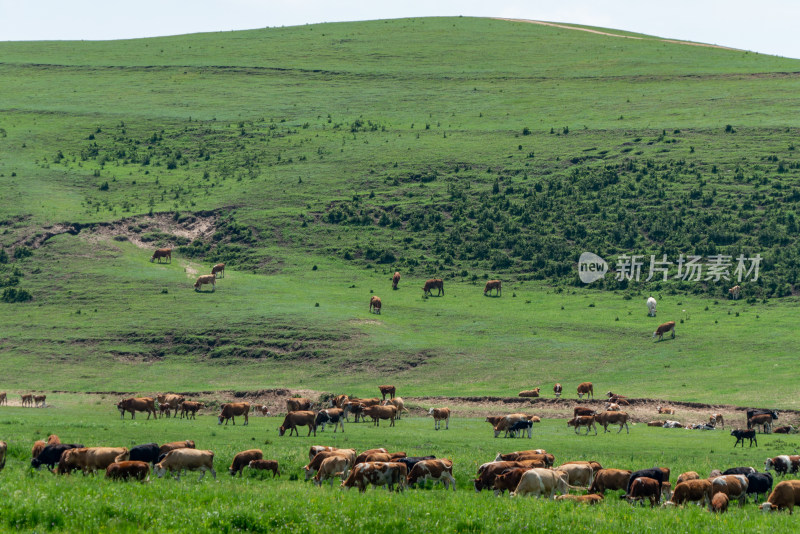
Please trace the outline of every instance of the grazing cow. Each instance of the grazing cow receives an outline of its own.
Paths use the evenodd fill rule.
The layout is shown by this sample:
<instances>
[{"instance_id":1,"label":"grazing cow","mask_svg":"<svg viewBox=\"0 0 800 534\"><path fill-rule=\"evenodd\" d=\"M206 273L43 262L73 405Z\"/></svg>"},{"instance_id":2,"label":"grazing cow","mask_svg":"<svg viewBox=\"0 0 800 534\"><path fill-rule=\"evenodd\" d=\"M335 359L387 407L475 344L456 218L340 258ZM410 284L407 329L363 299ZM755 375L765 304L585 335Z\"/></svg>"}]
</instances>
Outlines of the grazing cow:
<instances>
[{"instance_id":1,"label":"grazing cow","mask_svg":"<svg viewBox=\"0 0 800 534\"><path fill-rule=\"evenodd\" d=\"M628 485L631 474L631 470L611 469L600 469L595 475L592 483L589 488L589 493L597 493L602 495L607 490L627 490Z\"/></svg>"},{"instance_id":2,"label":"grazing cow","mask_svg":"<svg viewBox=\"0 0 800 534\"><path fill-rule=\"evenodd\" d=\"M171 414L176 417L181 404L185 401L185 397L183 395L173 394L161 394L157 395L156 399L160 407L166 405L168 410L170 409L175 411Z\"/></svg>"},{"instance_id":3,"label":"grazing cow","mask_svg":"<svg viewBox=\"0 0 800 534\"><path fill-rule=\"evenodd\" d=\"M747 477L743 475L724 475L715 478L711 481L712 485L712 495L720 492L725 493L730 499L739 501L740 507L745 505L748 484Z\"/></svg>"},{"instance_id":4,"label":"grazing cow","mask_svg":"<svg viewBox=\"0 0 800 534\"><path fill-rule=\"evenodd\" d=\"M591 468L594 474L603 469L602 465L595 461L569 461L562 464L563 465L580 465L587 466ZM544 455L547 456L553 456L551 455Z\"/></svg>"},{"instance_id":5,"label":"grazing cow","mask_svg":"<svg viewBox=\"0 0 800 534\"><path fill-rule=\"evenodd\" d=\"M201 286L207 284L212 284L212 292L216 291L215 290L215 283L216 279L215 275L212 274L208 275L202 275L198 277L193 287L194 287L195 291L200 291Z\"/></svg>"},{"instance_id":6,"label":"grazing cow","mask_svg":"<svg viewBox=\"0 0 800 534\"><path fill-rule=\"evenodd\" d=\"M164 405L159 405L159 413L162 418L166 417L168 418L170 417L171 409L169 405L163 404Z\"/></svg>"},{"instance_id":7,"label":"grazing cow","mask_svg":"<svg viewBox=\"0 0 800 534\"><path fill-rule=\"evenodd\" d=\"M740 442L742 443L742 448L744 445L744 440L749 438L750 442L750 447L752 447L754 442L757 448L757 442L756 433L755 429L743 430L739 429L731 430L731 435L737 438L734 447Z\"/></svg>"},{"instance_id":8,"label":"grazing cow","mask_svg":"<svg viewBox=\"0 0 800 534\"><path fill-rule=\"evenodd\" d=\"M603 502L603 496L594 494L580 495L572 495L568 494L566 495L560 495L555 497L555 500L560 501L569 501L584 504L594 505Z\"/></svg>"},{"instance_id":9,"label":"grazing cow","mask_svg":"<svg viewBox=\"0 0 800 534\"><path fill-rule=\"evenodd\" d=\"M221 273L222 276L219 276L219 278L224 278L225 267L225 263L218 263L212 267L211 274L217 276L218 273Z\"/></svg>"},{"instance_id":10,"label":"grazing cow","mask_svg":"<svg viewBox=\"0 0 800 534\"><path fill-rule=\"evenodd\" d=\"M748 480L747 493L754 495L754 502L758 503L758 498L759 494L764 494L765 498L770 491L772 490L773 480L771 473L751 473L746 475Z\"/></svg>"},{"instance_id":11,"label":"grazing cow","mask_svg":"<svg viewBox=\"0 0 800 534\"><path fill-rule=\"evenodd\" d=\"M407 477L407 485L412 486L418 483L423 484L428 480L434 481L434 485L440 482L444 485L446 491L451 483L454 492L456 488L456 484L452 472L452 461L448 459L431 459L417 462L411 469Z\"/></svg>"},{"instance_id":12,"label":"grazing cow","mask_svg":"<svg viewBox=\"0 0 800 534\"><path fill-rule=\"evenodd\" d=\"M433 417L435 424L434 426L435 430L439 430L440 428L441 421L445 421L446 429L449 429L449 422L451 413L449 408L430 408L428 415L431 415Z\"/></svg>"},{"instance_id":13,"label":"grazing cow","mask_svg":"<svg viewBox=\"0 0 800 534\"><path fill-rule=\"evenodd\" d=\"M595 420L604 427L604 433L608 432L607 428L609 424L618 424L619 428L618 433L620 433L624 425L627 434L629 434L629 429L627 421L629 416L626 412L606 411L594 416Z\"/></svg>"},{"instance_id":14,"label":"grazing cow","mask_svg":"<svg viewBox=\"0 0 800 534\"><path fill-rule=\"evenodd\" d=\"M682 505L689 501L694 502L702 502L702 506L708 506L712 499L712 484L710 480L704 479L691 479L678 482L673 493L671 501L674 505Z\"/></svg>"},{"instance_id":15,"label":"grazing cow","mask_svg":"<svg viewBox=\"0 0 800 534\"><path fill-rule=\"evenodd\" d=\"M669 471L665 468L649 468L636 471L632 473L626 490L626 494L630 495L632 483L637 479L643 477L652 479L657 481L660 487L664 482L669 480ZM660 495L660 488L659 493Z\"/></svg>"},{"instance_id":16,"label":"grazing cow","mask_svg":"<svg viewBox=\"0 0 800 534\"><path fill-rule=\"evenodd\" d=\"M595 435L597 435L597 430L595 424L595 420L594 416L577 416L567 422L567 427L571 426L575 427L575 433L578 434L581 426L586 426L586 435L588 435L590 429L594 429Z\"/></svg>"},{"instance_id":17,"label":"grazing cow","mask_svg":"<svg viewBox=\"0 0 800 534\"><path fill-rule=\"evenodd\" d=\"M399 458L394 461L396 461L405 464L410 473L413 468L415 464L419 462L425 460L432 460L437 458L432 455L421 457L409 457Z\"/></svg>"},{"instance_id":18,"label":"grazing cow","mask_svg":"<svg viewBox=\"0 0 800 534\"><path fill-rule=\"evenodd\" d=\"M715 513L722 513L726 512L728 508L729 500L728 496L724 493L715 493L711 501L710 510Z\"/></svg>"},{"instance_id":19,"label":"grazing cow","mask_svg":"<svg viewBox=\"0 0 800 534\"><path fill-rule=\"evenodd\" d=\"M33 398L34 403L36 407L46 407L46 395L34 395Z\"/></svg>"},{"instance_id":20,"label":"grazing cow","mask_svg":"<svg viewBox=\"0 0 800 534\"><path fill-rule=\"evenodd\" d=\"M394 453L390 454L385 448L379 448L377 449L371 449L364 451L358 455L354 462L354 465L368 461L368 458L373 457L373 455L382 454L388 454L389 458L393 460L399 460L400 458L407 457L405 453Z\"/></svg>"},{"instance_id":21,"label":"grazing cow","mask_svg":"<svg viewBox=\"0 0 800 534\"><path fill-rule=\"evenodd\" d=\"M184 415L188 420L191 414L191 419L196 419L196 412L205 406L204 403L193 401L183 401L180 405L181 410L180 419L184 418Z\"/></svg>"},{"instance_id":22,"label":"grazing cow","mask_svg":"<svg viewBox=\"0 0 800 534\"><path fill-rule=\"evenodd\" d=\"M250 449L236 454L229 469L229 473L233 476L238 473L241 478L242 471L244 467L248 466L251 461L263 459L263 452L259 449Z\"/></svg>"},{"instance_id":23,"label":"grazing cow","mask_svg":"<svg viewBox=\"0 0 800 534\"><path fill-rule=\"evenodd\" d=\"M405 408L403 399L399 397L384 400L382 404L383 406L389 405L394 406L397 410L397 414L396 419L399 420L401 419L401 413L405 411L405 413L409 411Z\"/></svg>"},{"instance_id":24,"label":"grazing cow","mask_svg":"<svg viewBox=\"0 0 800 534\"><path fill-rule=\"evenodd\" d=\"M316 437L315 413L312 411L295 411L287 414L279 430L279 435L283 436L288 428L290 432L288 436L291 436L293 432L299 437L298 426L309 426L308 437L313 433Z\"/></svg>"},{"instance_id":25,"label":"grazing cow","mask_svg":"<svg viewBox=\"0 0 800 534\"><path fill-rule=\"evenodd\" d=\"M734 300L738 300L740 297L741 289L739 285L737 285L729 289L729 294L730 298Z\"/></svg>"},{"instance_id":26,"label":"grazing cow","mask_svg":"<svg viewBox=\"0 0 800 534\"><path fill-rule=\"evenodd\" d=\"M644 506L644 498L649 499L652 508L660 501L661 491L661 481L649 477L641 476L632 480L627 494L622 496L632 503L638 501Z\"/></svg>"},{"instance_id":27,"label":"grazing cow","mask_svg":"<svg viewBox=\"0 0 800 534\"><path fill-rule=\"evenodd\" d=\"M783 426L774 428L771 432L778 434L796 434L798 431L793 426L789 425L787 426Z\"/></svg>"},{"instance_id":28,"label":"grazing cow","mask_svg":"<svg viewBox=\"0 0 800 534\"><path fill-rule=\"evenodd\" d=\"M8 405L7 393L5 392L0 392L0 405Z\"/></svg>"},{"instance_id":29,"label":"grazing cow","mask_svg":"<svg viewBox=\"0 0 800 534\"><path fill-rule=\"evenodd\" d=\"M658 326L656 330L653 334L652 338L658 337L659 341L663 340L663 335L671 331L671 336L674 340L675 336L675 321L671 321L662 324Z\"/></svg>"},{"instance_id":30,"label":"grazing cow","mask_svg":"<svg viewBox=\"0 0 800 534\"><path fill-rule=\"evenodd\" d=\"M21 397L22 405L23 407L28 406L33 406L33 395L31 394L22 394Z\"/></svg>"},{"instance_id":31,"label":"grazing cow","mask_svg":"<svg viewBox=\"0 0 800 534\"><path fill-rule=\"evenodd\" d=\"M511 494L512 497L524 496L531 494L534 496L545 496L550 499L554 498L556 492L563 494L568 494L568 487L567 474L563 472L559 472L548 469L538 468L533 468L523 474L517 487Z\"/></svg>"},{"instance_id":32,"label":"grazing cow","mask_svg":"<svg viewBox=\"0 0 800 534\"><path fill-rule=\"evenodd\" d=\"M309 460L313 460L313 459L318 453L323 452L343 450L354 450L352 449L339 449L335 447L321 446L316 445L310 447L309 454ZM376 451L382 452L386 452L386 449L379 449Z\"/></svg>"},{"instance_id":33,"label":"grazing cow","mask_svg":"<svg viewBox=\"0 0 800 534\"><path fill-rule=\"evenodd\" d=\"M381 300L378 296L373 295L370 300L369 309L370 313L380 314L382 305Z\"/></svg>"},{"instance_id":34,"label":"grazing cow","mask_svg":"<svg viewBox=\"0 0 800 534\"><path fill-rule=\"evenodd\" d=\"M395 397L396 389L394 385L382 385L378 387L382 396L382 400L385 400L386 396L389 395L391 399Z\"/></svg>"},{"instance_id":35,"label":"grazing cow","mask_svg":"<svg viewBox=\"0 0 800 534\"><path fill-rule=\"evenodd\" d=\"M760 415L756 415L748 419L747 424L748 429L750 429L758 426L762 426L762 433L771 433L772 421L772 416L769 414L762 414Z\"/></svg>"},{"instance_id":36,"label":"grazing cow","mask_svg":"<svg viewBox=\"0 0 800 534\"><path fill-rule=\"evenodd\" d=\"M186 440L184 441L179 441L166 443L160 446L159 451L159 455L166 455L169 451L185 448L195 449L195 442L192 440Z\"/></svg>"},{"instance_id":37,"label":"grazing cow","mask_svg":"<svg viewBox=\"0 0 800 534\"><path fill-rule=\"evenodd\" d=\"M681 484L679 483L694 480L698 480L701 478L697 472L693 471L688 471L690 472L685 472L680 475L679 476L675 484ZM677 486L676 489L677 491Z\"/></svg>"},{"instance_id":38,"label":"grazing cow","mask_svg":"<svg viewBox=\"0 0 800 534\"><path fill-rule=\"evenodd\" d=\"M591 396L593 399L593 384L590 382L585 382L578 385L577 390L578 398L581 399L583 395Z\"/></svg>"},{"instance_id":39,"label":"grazing cow","mask_svg":"<svg viewBox=\"0 0 800 534\"><path fill-rule=\"evenodd\" d=\"M495 477L493 489L496 496L502 495L507 490L512 493L516 488L523 474L530 469L526 467L517 467L506 469Z\"/></svg>"},{"instance_id":40,"label":"grazing cow","mask_svg":"<svg viewBox=\"0 0 800 534\"><path fill-rule=\"evenodd\" d=\"M569 463L567 464L563 464L555 468L556 471L560 471L567 474L568 485L572 486L586 488L590 487L594 478L594 471L590 465L586 464Z\"/></svg>"},{"instance_id":41,"label":"grazing cow","mask_svg":"<svg viewBox=\"0 0 800 534\"><path fill-rule=\"evenodd\" d=\"M232 420L234 426L235 424L235 416L244 416L244 424L245 426L249 424L248 416L250 409L250 404L246 402L239 403L228 403L222 404L220 413L218 417L218 425L220 425L224 422L227 426L228 419Z\"/></svg>"},{"instance_id":42,"label":"grazing cow","mask_svg":"<svg viewBox=\"0 0 800 534\"><path fill-rule=\"evenodd\" d=\"M444 295L443 283L443 279L429 279L424 283L423 290L423 296L428 295L432 296L432 290L437 289L438 291L437 296Z\"/></svg>"},{"instance_id":43,"label":"grazing cow","mask_svg":"<svg viewBox=\"0 0 800 534\"><path fill-rule=\"evenodd\" d=\"M656 307L657 303L656 301L653 297L649 297L646 302L646 303L648 310L648 316L653 317L657 316L656 315Z\"/></svg>"},{"instance_id":44,"label":"grazing cow","mask_svg":"<svg viewBox=\"0 0 800 534\"><path fill-rule=\"evenodd\" d=\"M720 424L722 429L724 429L724 418L722 414L716 413L717 414L712 414L709 418L709 423L712 427L716 427L717 424Z\"/></svg>"},{"instance_id":45,"label":"grazing cow","mask_svg":"<svg viewBox=\"0 0 800 534\"><path fill-rule=\"evenodd\" d=\"M117 463L128 461L147 462L145 463L156 464L161 453L157 443L147 443L149 444L138 445L117 456L114 460Z\"/></svg>"},{"instance_id":46,"label":"grazing cow","mask_svg":"<svg viewBox=\"0 0 800 534\"><path fill-rule=\"evenodd\" d=\"M341 427L343 433L344 431L343 425L344 419L343 410L338 408L333 408L329 409L324 409L319 411L316 416L315 426L320 427L323 432L326 424L332 424L334 428L334 433L336 433L338 427Z\"/></svg>"},{"instance_id":47,"label":"grazing cow","mask_svg":"<svg viewBox=\"0 0 800 534\"><path fill-rule=\"evenodd\" d=\"M379 422L381 419L386 420L390 420L390 426L395 426L395 419L397 415L397 408L394 406L379 406L369 406L364 408L364 415L369 417L372 419L375 426L379 426Z\"/></svg>"},{"instance_id":48,"label":"grazing cow","mask_svg":"<svg viewBox=\"0 0 800 534\"><path fill-rule=\"evenodd\" d=\"M556 383L554 386L553 390L556 398L560 398L562 391L562 386L560 383Z\"/></svg>"},{"instance_id":49,"label":"grazing cow","mask_svg":"<svg viewBox=\"0 0 800 534\"><path fill-rule=\"evenodd\" d=\"M532 398L536 398L540 396L540 388L538 387L531 390L525 390L518 393L518 396L521 397Z\"/></svg>"},{"instance_id":50,"label":"grazing cow","mask_svg":"<svg viewBox=\"0 0 800 534\"><path fill-rule=\"evenodd\" d=\"M297 398L290 398L286 400L287 412L300 411L307 411L311 410L313 404L311 400L306 398L299 397Z\"/></svg>"},{"instance_id":51,"label":"grazing cow","mask_svg":"<svg viewBox=\"0 0 800 534\"><path fill-rule=\"evenodd\" d=\"M249 469L259 470L268 470L273 472L273 478L280 475L278 461L274 460L252 460L248 465Z\"/></svg>"},{"instance_id":52,"label":"grazing cow","mask_svg":"<svg viewBox=\"0 0 800 534\"><path fill-rule=\"evenodd\" d=\"M160 249L156 249L150 260L151 263L157 259L160 264L162 259L171 263L171 257L172 249L168 248L164 248Z\"/></svg>"},{"instance_id":53,"label":"grazing cow","mask_svg":"<svg viewBox=\"0 0 800 534\"><path fill-rule=\"evenodd\" d=\"M6 461L7 445L8 444L4 441L0 441L0 472L4 469Z\"/></svg>"},{"instance_id":54,"label":"grazing cow","mask_svg":"<svg viewBox=\"0 0 800 534\"><path fill-rule=\"evenodd\" d=\"M325 459L333 457L340 457L347 460L347 464L345 472L351 467L357 463L356 453L355 449L337 449L329 451L322 451L318 453L303 468L305 472L305 479L306 481L313 477L314 475L320 468ZM387 455L387 458L391 459L391 457Z\"/></svg>"},{"instance_id":55,"label":"grazing cow","mask_svg":"<svg viewBox=\"0 0 800 534\"><path fill-rule=\"evenodd\" d=\"M81 469L84 474L89 473L93 474L100 470L105 470L111 464L115 463L115 458L128 452L128 449L124 447L93 447L91 448L73 448L65 451L60 459L59 464L58 472L63 473L68 472L74 469Z\"/></svg>"},{"instance_id":56,"label":"grazing cow","mask_svg":"<svg viewBox=\"0 0 800 534\"><path fill-rule=\"evenodd\" d=\"M501 296L502 284L501 280L489 280L486 284L484 290L484 296L490 293L491 290L495 290L495 296Z\"/></svg>"},{"instance_id":57,"label":"grazing cow","mask_svg":"<svg viewBox=\"0 0 800 534\"><path fill-rule=\"evenodd\" d=\"M392 287L393 291L398 289L398 284L400 280L401 276L399 272L395 272L392 278Z\"/></svg>"},{"instance_id":58,"label":"grazing cow","mask_svg":"<svg viewBox=\"0 0 800 534\"><path fill-rule=\"evenodd\" d=\"M531 440L533 421L517 421L509 428L509 432L512 437L517 437L517 433L521 431L521 434L524 438L525 431L527 431L528 437Z\"/></svg>"},{"instance_id":59,"label":"grazing cow","mask_svg":"<svg viewBox=\"0 0 800 534\"><path fill-rule=\"evenodd\" d=\"M61 457L65 451L76 448L82 448L83 444L56 444L54 445L47 445L36 457L31 460L31 467L38 470L43 465L48 466L51 470L60 461Z\"/></svg>"},{"instance_id":60,"label":"grazing cow","mask_svg":"<svg viewBox=\"0 0 800 534\"><path fill-rule=\"evenodd\" d=\"M154 470L160 479L167 472L171 473L176 472L176 479L180 481L180 475L182 471L201 471L201 475L198 480L202 479L208 470L216 480L216 472L213 467L213 463L214 453L209 450L201 450L184 448L170 451L160 462L155 465Z\"/></svg>"},{"instance_id":61,"label":"grazing cow","mask_svg":"<svg viewBox=\"0 0 800 534\"><path fill-rule=\"evenodd\" d=\"M544 459L546 456L554 458L553 455L547 454L544 449L537 449L533 450L517 451L505 454L498 453L494 461L517 461L523 459L528 459L532 458L537 459Z\"/></svg>"},{"instance_id":62,"label":"grazing cow","mask_svg":"<svg viewBox=\"0 0 800 534\"><path fill-rule=\"evenodd\" d=\"M41 440L37 440L34 444L31 451L31 455L32 459L38 457L47 445L46 441Z\"/></svg>"},{"instance_id":63,"label":"grazing cow","mask_svg":"<svg viewBox=\"0 0 800 534\"><path fill-rule=\"evenodd\" d=\"M345 479L349 468L349 460L342 456L332 456L322 460L321 464L314 477L314 482L317 486L321 486L323 480L330 479L330 486L333 487L333 480L337 475Z\"/></svg>"},{"instance_id":64,"label":"grazing cow","mask_svg":"<svg viewBox=\"0 0 800 534\"><path fill-rule=\"evenodd\" d=\"M766 502L758 507L764 512L777 511L788 508L791 515L795 505L800 505L800 480L786 480L777 484L775 488L770 494Z\"/></svg>"},{"instance_id":65,"label":"grazing cow","mask_svg":"<svg viewBox=\"0 0 800 534\"><path fill-rule=\"evenodd\" d=\"M124 480L133 479L141 481L145 481L149 479L150 467L148 463L140 461L125 461L121 462L115 462L108 465L105 471L105 477L114 480Z\"/></svg>"},{"instance_id":66,"label":"grazing cow","mask_svg":"<svg viewBox=\"0 0 800 534\"><path fill-rule=\"evenodd\" d=\"M664 407L660 405L656 408L659 414L674 415L675 413L674 409L672 408Z\"/></svg>"},{"instance_id":67,"label":"grazing cow","mask_svg":"<svg viewBox=\"0 0 800 534\"><path fill-rule=\"evenodd\" d=\"M406 466L404 464L395 462L369 462L356 465L351 471L347 479L341 483L341 487L349 489L354 486L358 487L360 492L365 492L368 484L379 486L387 486L388 491L393 491L396 484L399 491L403 490L405 486L408 473Z\"/></svg>"},{"instance_id":68,"label":"grazing cow","mask_svg":"<svg viewBox=\"0 0 800 534\"><path fill-rule=\"evenodd\" d=\"M477 477L473 482L476 492L494 487L495 478L503 473L508 469L520 467L528 467L514 461L497 461L483 464L478 468Z\"/></svg>"},{"instance_id":69,"label":"grazing cow","mask_svg":"<svg viewBox=\"0 0 800 534\"><path fill-rule=\"evenodd\" d=\"M134 398L122 399L117 403L117 407L120 412L123 419L126 411L131 413L132 419L135 419L135 411L147 412L147 419L150 419L151 413L154 419L157 419L157 414L155 406L155 399L148 397L143 397L141 398Z\"/></svg>"}]
</instances>

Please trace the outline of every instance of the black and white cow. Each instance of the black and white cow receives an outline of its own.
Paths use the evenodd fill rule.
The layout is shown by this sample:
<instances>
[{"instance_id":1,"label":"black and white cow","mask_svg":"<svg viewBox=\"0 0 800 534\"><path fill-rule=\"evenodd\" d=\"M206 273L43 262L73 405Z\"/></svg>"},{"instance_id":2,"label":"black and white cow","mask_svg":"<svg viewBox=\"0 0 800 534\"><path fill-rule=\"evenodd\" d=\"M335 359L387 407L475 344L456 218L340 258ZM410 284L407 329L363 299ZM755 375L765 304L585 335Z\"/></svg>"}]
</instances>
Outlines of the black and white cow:
<instances>
[{"instance_id":1,"label":"black and white cow","mask_svg":"<svg viewBox=\"0 0 800 534\"><path fill-rule=\"evenodd\" d=\"M331 423L334 427L334 434L337 430L337 427L341 427L343 433L344 431L343 425L344 419L344 414L342 409L337 408L321 409L317 414L315 422L317 427L321 427L321 431L324 431L325 425Z\"/></svg>"},{"instance_id":2,"label":"black and white cow","mask_svg":"<svg viewBox=\"0 0 800 534\"><path fill-rule=\"evenodd\" d=\"M529 420L523 421L517 421L509 428L509 432L512 437L517 437L517 433L520 432L523 438L526 430L530 440L531 438L533 422Z\"/></svg>"}]
</instances>

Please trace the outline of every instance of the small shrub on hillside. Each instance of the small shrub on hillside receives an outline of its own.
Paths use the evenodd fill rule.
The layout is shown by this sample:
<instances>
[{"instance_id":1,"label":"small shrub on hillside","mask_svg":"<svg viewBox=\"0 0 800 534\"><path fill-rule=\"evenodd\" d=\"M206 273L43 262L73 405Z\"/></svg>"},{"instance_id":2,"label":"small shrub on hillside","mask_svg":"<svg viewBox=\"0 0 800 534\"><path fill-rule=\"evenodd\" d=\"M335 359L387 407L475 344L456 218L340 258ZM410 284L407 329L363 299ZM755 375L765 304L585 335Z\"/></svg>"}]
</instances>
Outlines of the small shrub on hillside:
<instances>
[{"instance_id":1,"label":"small shrub on hillside","mask_svg":"<svg viewBox=\"0 0 800 534\"><path fill-rule=\"evenodd\" d=\"M2 302L11 303L27 302L33 299L32 295L27 291L23 289L18 289L11 287L13 288L6 288L3 292L2 296L0 299Z\"/></svg>"},{"instance_id":2,"label":"small shrub on hillside","mask_svg":"<svg viewBox=\"0 0 800 534\"><path fill-rule=\"evenodd\" d=\"M28 257L32 255L32 251L28 248L24 246L20 246L15 249L13 255L14 259L22 259Z\"/></svg>"}]
</instances>

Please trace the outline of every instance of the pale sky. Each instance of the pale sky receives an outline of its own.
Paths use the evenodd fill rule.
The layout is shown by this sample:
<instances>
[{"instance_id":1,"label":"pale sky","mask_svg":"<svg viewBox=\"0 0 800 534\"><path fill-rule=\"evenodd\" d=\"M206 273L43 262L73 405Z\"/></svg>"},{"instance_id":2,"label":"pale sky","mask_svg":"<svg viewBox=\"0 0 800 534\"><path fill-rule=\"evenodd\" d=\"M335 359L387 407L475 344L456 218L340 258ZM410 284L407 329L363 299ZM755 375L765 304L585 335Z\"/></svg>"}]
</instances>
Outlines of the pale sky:
<instances>
[{"instance_id":1,"label":"pale sky","mask_svg":"<svg viewBox=\"0 0 800 534\"><path fill-rule=\"evenodd\" d=\"M305 0L0 0L0 41L39 40L106 40L299 25L313 23L432 16L467 16L519 18L587 25L632 31L662 37L714 44L787 57L800 58L800 43L797 26L800 21L800 0L672 0L657 2L653 0L405 0L401 1Z\"/></svg>"}]
</instances>

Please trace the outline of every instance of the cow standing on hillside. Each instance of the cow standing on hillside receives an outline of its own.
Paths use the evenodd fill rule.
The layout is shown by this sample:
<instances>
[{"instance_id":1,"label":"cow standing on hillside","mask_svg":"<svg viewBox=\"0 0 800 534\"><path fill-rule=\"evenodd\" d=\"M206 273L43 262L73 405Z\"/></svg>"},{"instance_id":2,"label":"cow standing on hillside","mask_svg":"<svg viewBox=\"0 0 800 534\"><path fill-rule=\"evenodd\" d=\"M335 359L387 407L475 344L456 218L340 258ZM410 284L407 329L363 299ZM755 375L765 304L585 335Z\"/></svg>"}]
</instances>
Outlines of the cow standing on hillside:
<instances>
[{"instance_id":1,"label":"cow standing on hillside","mask_svg":"<svg viewBox=\"0 0 800 534\"><path fill-rule=\"evenodd\" d=\"M496 296L501 296L502 288L502 282L499 280L489 280L486 284L484 290L484 296L487 296L494 288Z\"/></svg>"},{"instance_id":2,"label":"cow standing on hillside","mask_svg":"<svg viewBox=\"0 0 800 534\"><path fill-rule=\"evenodd\" d=\"M437 288L437 296L441 296L444 295L443 283L443 279L429 279L424 283L423 290L423 295L425 296L429 295L432 296L432 290Z\"/></svg>"},{"instance_id":3,"label":"cow standing on hillside","mask_svg":"<svg viewBox=\"0 0 800 534\"><path fill-rule=\"evenodd\" d=\"M153 254L150 260L151 263L157 259L160 264L162 257L171 264L171 255L172 249L168 248L162 248L156 250Z\"/></svg>"},{"instance_id":4,"label":"cow standing on hillside","mask_svg":"<svg viewBox=\"0 0 800 534\"><path fill-rule=\"evenodd\" d=\"M392 287L393 291L398 289L398 284L400 280L401 276L399 272L395 272L392 278Z\"/></svg>"}]
</instances>

